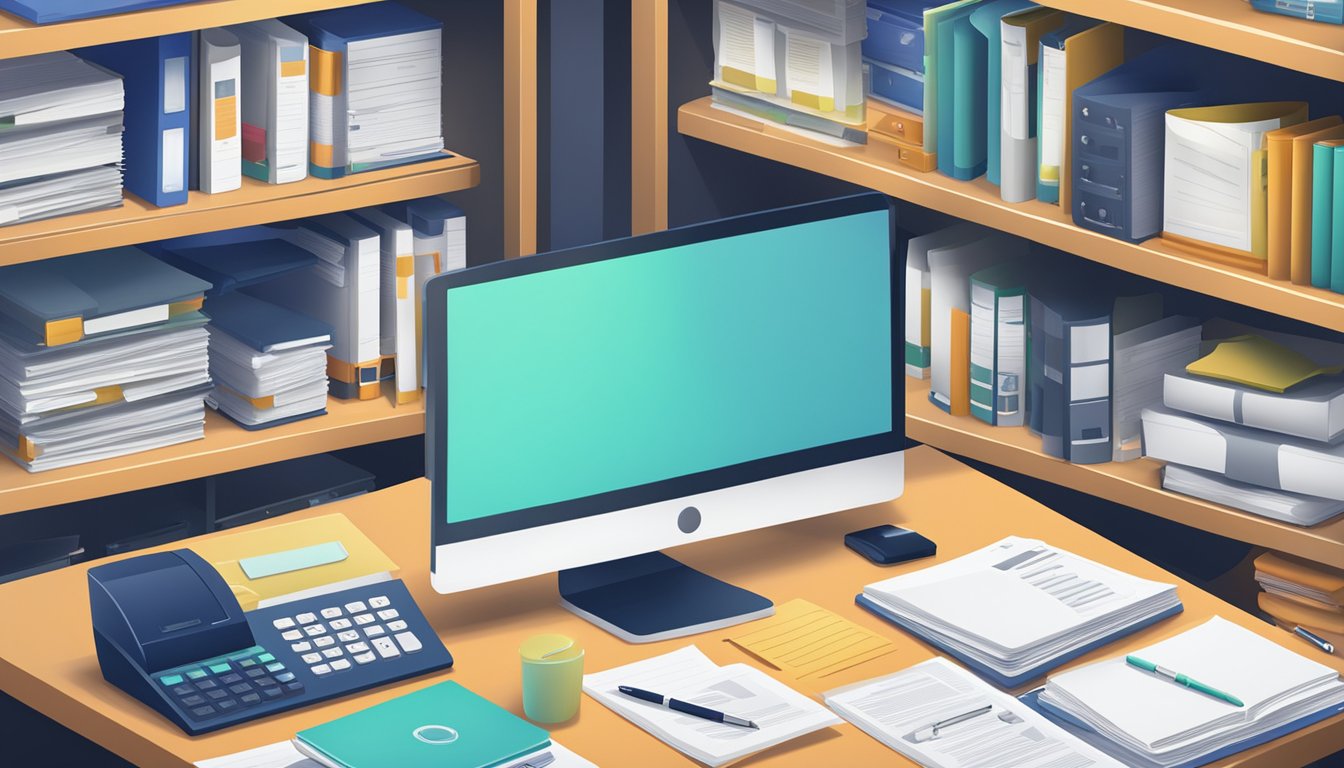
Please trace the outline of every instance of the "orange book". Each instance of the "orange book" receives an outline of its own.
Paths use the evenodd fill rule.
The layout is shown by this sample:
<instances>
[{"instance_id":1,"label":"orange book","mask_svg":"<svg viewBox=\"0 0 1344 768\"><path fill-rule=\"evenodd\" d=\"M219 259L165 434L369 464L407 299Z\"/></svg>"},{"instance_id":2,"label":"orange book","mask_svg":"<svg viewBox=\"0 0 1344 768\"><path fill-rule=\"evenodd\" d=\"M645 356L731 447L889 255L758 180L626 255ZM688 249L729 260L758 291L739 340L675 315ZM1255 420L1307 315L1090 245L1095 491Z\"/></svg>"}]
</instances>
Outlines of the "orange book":
<instances>
[{"instance_id":1,"label":"orange book","mask_svg":"<svg viewBox=\"0 0 1344 768\"><path fill-rule=\"evenodd\" d=\"M1267 244L1267 274L1272 279L1289 280L1291 275L1291 217L1293 189L1294 153L1294 138L1339 124L1341 120L1338 115L1305 122L1268 132L1265 136L1265 146L1267 154Z\"/></svg>"},{"instance_id":2,"label":"orange book","mask_svg":"<svg viewBox=\"0 0 1344 768\"><path fill-rule=\"evenodd\" d=\"M961 309L951 309L951 370L950 413L954 416L970 416L970 315Z\"/></svg>"},{"instance_id":3,"label":"orange book","mask_svg":"<svg viewBox=\"0 0 1344 768\"><path fill-rule=\"evenodd\" d=\"M1290 279L1294 284L1311 285L1311 252L1313 173L1313 158L1314 144L1318 142L1344 138L1344 125L1340 125L1340 117L1322 119L1333 120L1335 124L1318 130L1297 135L1292 140L1292 178L1290 232Z\"/></svg>"},{"instance_id":4,"label":"orange book","mask_svg":"<svg viewBox=\"0 0 1344 768\"><path fill-rule=\"evenodd\" d=\"M1261 610L1273 617L1276 621L1311 628L1319 628L1328 632L1344 634L1344 614L1340 614L1317 610L1272 594L1261 592L1258 596L1258 604Z\"/></svg>"},{"instance_id":5,"label":"orange book","mask_svg":"<svg viewBox=\"0 0 1344 768\"><path fill-rule=\"evenodd\" d=\"M1344 569L1317 563L1295 556L1277 552L1267 552L1254 559L1257 580L1263 575L1300 587L1304 595L1321 602L1344 606Z\"/></svg>"}]
</instances>

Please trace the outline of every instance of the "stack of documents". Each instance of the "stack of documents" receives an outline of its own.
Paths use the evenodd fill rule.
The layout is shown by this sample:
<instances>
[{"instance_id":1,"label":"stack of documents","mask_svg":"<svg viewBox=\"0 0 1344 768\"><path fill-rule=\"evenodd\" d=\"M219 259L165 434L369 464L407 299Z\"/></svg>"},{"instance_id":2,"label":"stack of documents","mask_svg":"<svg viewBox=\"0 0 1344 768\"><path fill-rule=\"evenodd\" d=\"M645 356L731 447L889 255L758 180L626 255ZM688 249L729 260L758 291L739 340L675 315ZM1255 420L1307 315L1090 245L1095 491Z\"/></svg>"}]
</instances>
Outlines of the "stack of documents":
<instances>
[{"instance_id":1,"label":"stack of documents","mask_svg":"<svg viewBox=\"0 0 1344 768\"><path fill-rule=\"evenodd\" d=\"M327 398L326 351L331 348L331 326L301 314L237 292L211 297L206 306L210 319L210 372L216 386L207 402L246 429L258 429L325 414Z\"/></svg>"},{"instance_id":2,"label":"stack of documents","mask_svg":"<svg viewBox=\"0 0 1344 768\"><path fill-rule=\"evenodd\" d=\"M997 543L951 561L866 586L857 603L958 658L988 679L1006 688L1019 685L1093 649L1183 610L1174 585L1159 583L1129 575L1036 540L1008 537Z\"/></svg>"},{"instance_id":3,"label":"stack of documents","mask_svg":"<svg viewBox=\"0 0 1344 768\"><path fill-rule=\"evenodd\" d=\"M584 675L584 692L679 751L704 764L719 766L841 721L817 703L745 663L718 667L694 645L676 651L595 674ZM693 717L618 693L618 685L645 689L754 721L760 728L749 729Z\"/></svg>"},{"instance_id":4,"label":"stack of documents","mask_svg":"<svg viewBox=\"0 0 1344 768\"><path fill-rule=\"evenodd\" d=\"M1281 627L1290 632L1305 630L1337 648L1344 648L1344 569L1316 563L1284 553L1268 552L1255 559L1255 578L1264 591L1258 597L1258 606ZM1304 638L1314 643L1309 636Z\"/></svg>"},{"instance_id":5,"label":"stack of documents","mask_svg":"<svg viewBox=\"0 0 1344 768\"><path fill-rule=\"evenodd\" d=\"M209 284L163 263L135 248L121 248L11 266L0 270L0 440L1 450L30 471L57 468L203 437L203 399L209 385L206 318L199 310Z\"/></svg>"},{"instance_id":6,"label":"stack of documents","mask_svg":"<svg viewBox=\"0 0 1344 768\"><path fill-rule=\"evenodd\" d=\"M1302 656L1222 618L1216 616L1200 626L1153 645L1131 651L1133 656L1241 700L1242 706L1173 682L1167 677L1135 667L1121 656L1052 676L1038 699L1043 711L1068 723L1065 727L1089 743L1129 765L1156 768L1202 764L1283 735L1344 711L1344 684L1334 669Z\"/></svg>"},{"instance_id":7,"label":"stack of documents","mask_svg":"<svg viewBox=\"0 0 1344 768\"><path fill-rule=\"evenodd\" d=\"M81 211L120 206L122 190L123 130L124 91L121 77L62 50L0 61L0 225L41 219Z\"/></svg>"},{"instance_id":8,"label":"stack of documents","mask_svg":"<svg viewBox=\"0 0 1344 768\"><path fill-rule=\"evenodd\" d=\"M1112 424L1112 460L1127 461L1141 457L1142 409L1162 403L1164 376L1178 372L1198 357L1202 325L1195 319L1184 316L1172 316L1116 334L1113 339Z\"/></svg>"},{"instance_id":9,"label":"stack of documents","mask_svg":"<svg viewBox=\"0 0 1344 768\"><path fill-rule=\"evenodd\" d=\"M1093 766L1120 766L1118 762L1079 740L1020 701L993 688L944 658L937 657L903 671L827 692L823 698L829 707L877 740L923 766L938 768L1086 768Z\"/></svg>"}]
</instances>

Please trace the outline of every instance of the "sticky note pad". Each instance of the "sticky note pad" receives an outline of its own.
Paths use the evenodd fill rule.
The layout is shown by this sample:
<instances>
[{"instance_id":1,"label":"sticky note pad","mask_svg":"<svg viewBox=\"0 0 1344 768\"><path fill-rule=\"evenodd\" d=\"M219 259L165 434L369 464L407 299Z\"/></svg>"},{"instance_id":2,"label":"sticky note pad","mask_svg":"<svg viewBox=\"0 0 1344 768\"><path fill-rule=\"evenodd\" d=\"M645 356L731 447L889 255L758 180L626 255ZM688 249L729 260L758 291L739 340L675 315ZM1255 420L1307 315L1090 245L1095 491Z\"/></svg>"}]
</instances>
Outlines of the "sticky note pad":
<instances>
[{"instance_id":1,"label":"sticky note pad","mask_svg":"<svg viewBox=\"0 0 1344 768\"><path fill-rule=\"evenodd\" d=\"M258 579L279 574L325 565L345 560L349 555L340 541L333 541L306 547L241 559L239 564L248 579Z\"/></svg>"},{"instance_id":2,"label":"sticky note pad","mask_svg":"<svg viewBox=\"0 0 1344 768\"><path fill-rule=\"evenodd\" d=\"M774 617L746 625L747 630L726 640L775 668L799 679L824 677L891 652L895 649L891 642L852 622L805 600L795 599L778 607Z\"/></svg>"}]
</instances>

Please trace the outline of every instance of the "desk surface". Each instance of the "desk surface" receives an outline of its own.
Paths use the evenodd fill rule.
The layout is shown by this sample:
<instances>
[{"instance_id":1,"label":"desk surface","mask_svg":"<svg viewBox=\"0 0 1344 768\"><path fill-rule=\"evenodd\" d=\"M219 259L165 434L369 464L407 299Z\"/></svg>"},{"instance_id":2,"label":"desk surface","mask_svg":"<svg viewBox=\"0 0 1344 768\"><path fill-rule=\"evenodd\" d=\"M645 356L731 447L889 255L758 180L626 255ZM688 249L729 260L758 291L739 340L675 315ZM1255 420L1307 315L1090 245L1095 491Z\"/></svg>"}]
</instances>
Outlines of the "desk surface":
<instances>
[{"instance_id":1,"label":"desk surface","mask_svg":"<svg viewBox=\"0 0 1344 768\"><path fill-rule=\"evenodd\" d=\"M308 708L198 738L187 737L164 719L102 680L92 646L84 565L0 586L0 615L15 619L0 639L0 689L136 764L179 768L198 760L285 740L293 733L443 679L454 679L518 714L522 714L518 646L525 636L551 630L580 638L587 648L588 671L601 670L694 643L720 664L750 660L723 640L728 629L651 645L628 645L558 607L553 575L451 596L433 594L428 581L428 483L419 480L298 515L343 512L403 567L400 574L458 662L452 671ZM949 559L1012 534L1034 537L1147 578L1177 581L1185 612L1079 661L1087 662L1178 633L1218 614L1344 672L1344 659L1330 657L1179 579L988 477L926 446L907 451L905 495L898 501L679 548L672 553L686 563L781 602L801 596L894 639L896 652L828 677L820 688L794 685L812 693L908 667L933 655L930 648L854 606L853 597L864 584L927 565L926 561L885 568L868 563L841 545L844 532L887 522L916 529L939 543L938 560ZM691 761L585 696L579 715L551 731L554 738L601 766L625 765L636 755L641 766L686 766ZM906 760L846 723L748 758L743 766L910 765ZM1218 765L1280 767L1301 765L1340 749L1344 742L1344 715L1226 760Z\"/></svg>"}]
</instances>

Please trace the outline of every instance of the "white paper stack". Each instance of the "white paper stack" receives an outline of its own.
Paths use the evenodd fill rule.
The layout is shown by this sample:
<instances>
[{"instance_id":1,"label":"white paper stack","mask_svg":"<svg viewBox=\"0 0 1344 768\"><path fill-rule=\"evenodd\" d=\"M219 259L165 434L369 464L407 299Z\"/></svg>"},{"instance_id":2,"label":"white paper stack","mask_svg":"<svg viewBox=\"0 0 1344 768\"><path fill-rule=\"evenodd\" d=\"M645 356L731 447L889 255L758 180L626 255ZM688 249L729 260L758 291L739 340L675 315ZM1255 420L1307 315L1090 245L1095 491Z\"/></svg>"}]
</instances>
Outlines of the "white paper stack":
<instances>
[{"instance_id":1,"label":"white paper stack","mask_svg":"<svg viewBox=\"0 0 1344 768\"><path fill-rule=\"evenodd\" d=\"M348 49L349 166L357 171L438 153L444 149L441 120L441 29L349 42Z\"/></svg>"},{"instance_id":2,"label":"white paper stack","mask_svg":"<svg viewBox=\"0 0 1344 768\"><path fill-rule=\"evenodd\" d=\"M1192 317L1172 316L1114 336L1113 344L1113 363L1112 399L1113 419L1112 435L1113 461L1129 461L1142 457L1142 409L1162 403L1164 375L1182 370L1200 356L1201 324Z\"/></svg>"},{"instance_id":3,"label":"white paper stack","mask_svg":"<svg viewBox=\"0 0 1344 768\"><path fill-rule=\"evenodd\" d=\"M1216 616L1200 626L1153 645L1132 651L1133 655L1239 698L1245 704L1241 708L1127 664L1122 656L1051 676L1040 698L1041 703L1085 724L1087 728L1070 728L1076 735L1132 766L1160 768L1186 764L1254 738L1277 732L1295 721L1322 712L1336 713L1344 704L1344 684L1334 669L1313 661L1222 618Z\"/></svg>"},{"instance_id":4,"label":"white paper stack","mask_svg":"<svg viewBox=\"0 0 1344 768\"><path fill-rule=\"evenodd\" d=\"M1223 475L1168 463L1162 470L1162 486L1164 490L1172 491L1273 519L1303 526L1311 526L1332 518L1344 512L1344 501L1308 496L1269 489L1228 479Z\"/></svg>"},{"instance_id":5,"label":"white paper stack","mask_svg":"<svg viewBox=\"0 0 1344 768\"><path fill-rule=\"evenodd\" d=\"M859 600L868 600L937 645L1007 680L1048 668L1054 662L1180 607L1175 586L1138 578L1036 540L1010 536L997 543L950 561L866 586Z\"/></svg>"},{"instance_id":6,"label":"white paper stack","mask_svg":"<svg viewBox=\"0 0 1344 768\"><path fill-rule=\"evenodd\" d=\"M718 766L840 722L838 718L811 699L745 663L719 667L693 645L679 650L602 672L584 676L583 689L590 696L673 747L705 765ZM637 687L755 721L760 729L753 730L696 718L618 693L618 685Z\"/></svg>"},{"instance_id":7,"label":"white paper stack","mask_svg":"<svg viewBox=\"0 0 1344 768\"><path fill-rule=\"evenodd\" d=\"M0 60L0 225L120 205L122 189L123 84L120 77L65 51Z\"/></svg>"}]
</instances>

